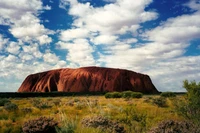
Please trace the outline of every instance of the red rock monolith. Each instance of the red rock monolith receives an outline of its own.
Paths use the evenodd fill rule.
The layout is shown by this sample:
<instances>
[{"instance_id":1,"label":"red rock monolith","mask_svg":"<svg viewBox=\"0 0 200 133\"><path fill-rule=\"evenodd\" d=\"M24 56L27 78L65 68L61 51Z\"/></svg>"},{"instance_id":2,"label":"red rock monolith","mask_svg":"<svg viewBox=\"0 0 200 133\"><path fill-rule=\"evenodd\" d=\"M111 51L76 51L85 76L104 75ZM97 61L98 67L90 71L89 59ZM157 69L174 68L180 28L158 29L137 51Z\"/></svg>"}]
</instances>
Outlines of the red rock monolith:
<instances>
[{"instance_id":1,"label":"red rock monolith","mask_svg":"<svg viewBox=\"0 0 200 133\"><path fill-rule=\"evenodd\" d=\"M144 74L137 73L132 71L121 69L108 68L96 67L85 67L81 68L74 69L66 68L58 69L29 75L26 78L23 82L18 90L18 92L50 92L54 91L65 92L106 92L119 91L119 92L128 90L145 93L158 93L158 91L153 84L149 76Z\"/></svg>"}]
</instances>

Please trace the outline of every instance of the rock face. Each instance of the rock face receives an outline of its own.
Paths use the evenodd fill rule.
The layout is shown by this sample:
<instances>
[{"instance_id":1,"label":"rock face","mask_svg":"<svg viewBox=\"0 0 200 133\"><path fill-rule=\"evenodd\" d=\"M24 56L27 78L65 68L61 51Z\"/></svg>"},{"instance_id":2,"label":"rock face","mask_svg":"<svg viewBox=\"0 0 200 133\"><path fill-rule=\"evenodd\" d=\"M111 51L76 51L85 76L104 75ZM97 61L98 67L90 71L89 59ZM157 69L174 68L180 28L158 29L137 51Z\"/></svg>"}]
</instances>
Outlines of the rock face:
<instances>
[{"instance_id":1,"label":"rock face","mask_svg":"<svg viewBox=\"0 0 200 133\"><path fill-rule=\"evenodd\" d=\"M131 71L127 70L119 69L108 68L96 67L82 67L84 68L72 69L67 68L52 70L48 71L29 75L23 82L18 90L18 92L50 92L54 91L69 92L101 92L120 91L124 91L129 90L146 93L156 93L158 92L154 85L153 85L149 76Z\"/></svg>"}]
</instances>

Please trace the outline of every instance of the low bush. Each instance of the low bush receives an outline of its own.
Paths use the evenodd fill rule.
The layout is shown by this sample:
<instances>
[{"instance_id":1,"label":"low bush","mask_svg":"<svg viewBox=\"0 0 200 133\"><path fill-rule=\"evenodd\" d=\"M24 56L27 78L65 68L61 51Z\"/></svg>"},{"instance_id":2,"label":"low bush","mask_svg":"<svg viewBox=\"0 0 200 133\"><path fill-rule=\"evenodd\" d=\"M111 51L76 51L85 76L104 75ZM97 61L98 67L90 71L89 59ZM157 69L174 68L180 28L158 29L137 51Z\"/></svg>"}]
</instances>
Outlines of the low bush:
<instances>
[{"instance_id":1,"label":"low bush","mask_svg":"<svg viewBox=\"0 0 200 133\"><path fill-rule=\"evenodd\" d=\"M123 98L121 97L126 98L142 98L143 94L139 92L127 91L123 91L125 92L109 92L105 94L105 98Z\"/></svg>"},{"instance_id":2,"label":"low bush","mask_svg":"<svg viewBox=\"0 0 200 133\"><path fill-rule=\"evenodd\" d=\"M122 97L122 93L118 92L113 92L112 94L113 98L121 98Z\"/></svg>"},{"instance_id":3,"label":"low bush","mask_svg":"<svg viewBox=\"0 0 200 133\"><path fill-rule=\"evenodd\" d=\"M49 103L45 102L40 103L39 105L35 106L40 109L47 109L52 107Z\"/></svg>"},{"instance_id":4,"label":"low bush","mask_svg":"<svg viewBox=\"0 0 200 133\"><path fill-rule=\"evenodd\" d=\"M28 107L20 109L22 110L22 112L26 113L24 114L31 113L32 112L32 108L29 108Z\"/></svg>"},{"instance_id":5,"label":"low bush","mask_svg":"<svg viewBox=\"0 0 200 133\"><path fill-rule=\"evenodd\" d=\"M142 98L143 94L139 92L132 92L131 97L134 98Z\"/></svg>"},{"instance_id":6,"label":"low bush","mask_svg":"<svg viewBox=\"0 0 200 133\"><path fill-rule=\"evenodd\" d=\"M122 97L125 98L131 98L132 96L133 91L125 91L123 92L122 93Z\"/></svg>"},{"instance_id":7,"label":"low bush","mask_svg":"<svg viewBox=\"0 0 200 133\"><path fill-rule=\"evenodd\" d=\"M109 92L105 94L105 98L112 98L112 94L113 93Z\"/></svg>"},{"instance_id":8,"label":"low bush","mask_svg":"<svg viewBox=\"0 0 200 133\"><path fill-rule=\"evenodd\" d=\"M22 129L24 133L56 133L56 127L58 124L57 122L52 119L54 118L40 117L39 118L31 120L28 121L23 124Z\"/></svg>"},{"instance_id":9,"label":"low bush","mask_svg":"<svg viewBox=\"0 0 200 133\"><path fill-rule=\"evenodd\" d=\"M121 98L122 97L122 93L118 92L109 92L105 94L105 98Z\"/></svg>"},{"instance_id":10,"label":"low bush","mask_svg":"<svg viewBox=\"0 0 200 133\"><path fill-rule=\"evenodd\" d=\"M175 97L177 95L173 92L162 92L160 95L160 96L165 97Z\"/></svg>"},{"instance_id":11,"label":"low bush","mask_svg":"<svg viewBox=\"0 0 200 133\"><path fill-rule=\"evenodd\" d=\"M194 125L193 123L186 121L181 121L169 120L165 120L158 124L158 126L151 129L148 133L200 133L200 129L199 127Z\"/></svg>"},{"instance_id":12,"label":"low bush","mask_svg":"<svg viewBox=\"0 0 200 133\"><path fill-rule=\"evenodd\" d=\"M14 111L18 110L18 106L16 104L12 103L7 103L4 105L4 109L8 111Z\"/></svg>"},{"instance_id":13,"label":"low bush","mask_svg":"<svg viewBox=\"0 0 200 133\"><path fill-rule=\"evenodd\" d=\"M162 97L158 97L160 98L156 98L152 99L153 104L157 105L159 107L167 107L167 103L166 98Z\"/></svg>"},{"instance_id":14,"label":"low bush","mask_svg":"<svg viewBox=\"0 0 200 133\"><path fill-rule=\"evenodd\" d=\"M6 103L10 103L11 101L6 98L0 98L0 106L4 106Z\"/></svg>"},{"instance_id":15,"label":"low bush","mask_svg":"<svg viewBox=\"0 0 200 133\"><path fill-rule=\"evenodd\" d=\"M32 102L33 106L40 109L45 109L53 107L47 102L45 102L39 99L33 99Z\"/></svg>"},{"instance_id":16,"label":"low bush","mask_svg":"<svg viewBox=\"0 0 200 133\"><path fill-rule=\"evenodd\" d=\"M117 122L110 120L102 116L93 116L95 117L90 117L82 119L81 123L86 127L91 127L99 129L103 131L104 132L120 133L125 133L125 130L123 126Z\"/></svg>"}]
</instances>

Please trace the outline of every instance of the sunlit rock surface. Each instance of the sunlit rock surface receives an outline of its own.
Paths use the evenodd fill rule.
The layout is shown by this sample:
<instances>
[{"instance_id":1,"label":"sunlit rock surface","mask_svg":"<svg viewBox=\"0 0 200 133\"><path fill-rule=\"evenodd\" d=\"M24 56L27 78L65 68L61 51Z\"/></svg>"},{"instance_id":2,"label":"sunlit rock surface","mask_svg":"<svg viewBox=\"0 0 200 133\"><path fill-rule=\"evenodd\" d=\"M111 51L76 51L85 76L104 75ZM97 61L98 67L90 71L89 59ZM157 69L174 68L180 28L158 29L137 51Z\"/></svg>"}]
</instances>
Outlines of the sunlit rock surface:
<instances>
[{"instance_id":1,"label":"sunlit rock surface","mask_svg":"<svg viewBox=\"0 0 200 133\"><path fill-rule=\"evenodd\" d=\"M127 70L110 68L94 67L85 67L76 69L66 68L58 69L29 75L26 78L23 82L18 90L18 92L50 92L54 91L67 92L104 92L119 91L123 91L130 90L145 93L156 93L158 92L148 75L142 74Z\"/></svg>"}]
</instances>

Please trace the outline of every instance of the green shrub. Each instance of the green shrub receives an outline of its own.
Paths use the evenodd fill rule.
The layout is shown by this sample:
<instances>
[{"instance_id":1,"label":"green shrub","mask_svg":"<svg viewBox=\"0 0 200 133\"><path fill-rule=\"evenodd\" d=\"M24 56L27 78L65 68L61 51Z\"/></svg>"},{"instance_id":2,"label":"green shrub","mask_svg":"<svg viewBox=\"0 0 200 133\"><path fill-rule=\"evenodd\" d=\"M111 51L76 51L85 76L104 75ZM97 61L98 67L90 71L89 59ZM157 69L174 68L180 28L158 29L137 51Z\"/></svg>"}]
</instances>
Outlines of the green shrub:
<instances>
[{"instance_id":1,"label":"green shrub","mask_svg":"<svg viewBox=\"0 0 200 133\"><path fill-rule=\"evenodd\" d=\"M18 106L16 104L12 103L7 103L4 105L4 109L8 111L14 111L18 110Z\"/></svg>"},{"instance_id":2,"label":"green shrub","mask_svg":"<svg viewBox=\"0 0 200 133\"><path fill-rule=\"evenodd\" d=\"M4 106L6 103L10 103L11 101L5 98L0 98L0 106Z\"/></svg>"},{"instance_id":3,"label":"green shrub","mask_svg":"<svg viewBox=\"0 0 200 133\"><path fill-rule=\"evenodd\" d=\"M143 94L139 92L132 92L131 97L134 98L142 98Z\"/></svg>"},{"instance_id":4,"label":"green shrub","mask_svg":"<svg viewBox=\"0 0 200 133\"><path fill-rule=\"evenodd\" d=\"M165 97L175 97L177 95L173 92L162 92L160 95L160 96Z\"/></svg>"},{"instance_id":5,"label":"green shrub","mask_svg":"<svg viewBox=\"0 0 200 133\"><path fill-rule=\"evenodd\" d=\"M152 99L153 104L157 105L159 107L167 107L167 103L166 98L162 97L158 97L160 98L156 98Z\"/></svg>"},{"instance_id":6,"label":"green shrub","mask_svg":"<svg viewBox=\"0 0 200 133\"><path fill-rule=\"evenodd\" d=\"M123 91L122 93L122 97L125 98L131 98L132 96L133 91Z\"/></svg>"},{"instance_id":7,"label":"green shrub","mask_svg":"<svg viewBox=\"0 0 200 133\"><path fill-rule=\"evenodd\" d=\"M174 103L176 107L177 112L186 118L193 121L195 124L199 125L200 123L200 81L199 83L195 83L197 82L195 81L188 82L188 80L184 80L186 81L183 81L183 86L187 91L187 95L185 100L179 101L175 103Z\"/></svg>"},{"instance_id":8,"label":"green shrub","mask_svg":"<svg viewBox=\"0 0 200 133\"><path fill-rule=\"evenodd\" d=\"M122 96L123 95L119 92L112 92L112 98L121 98Z\"/></svg>"},{"instance_id":9,"label":"green shrub","mask_svg":"<svg viewBox=\"0 0 200 133\"><path fill-rule=\"evenodd\" d=\"M122 97L122 93L118 92L109 92L105 94L105 98L121 98Z\"/></svg>"},{"instance_id":10,"label":"green shrub","mask_svg":"<svg viewBox=\"0 0 200 133\"><path fill-rule=\"evenodd\" d=\"M109 92L104 95L106 99L107 98L112 98L112 96L111 92Z\"/></svg>"}]
</instances>

